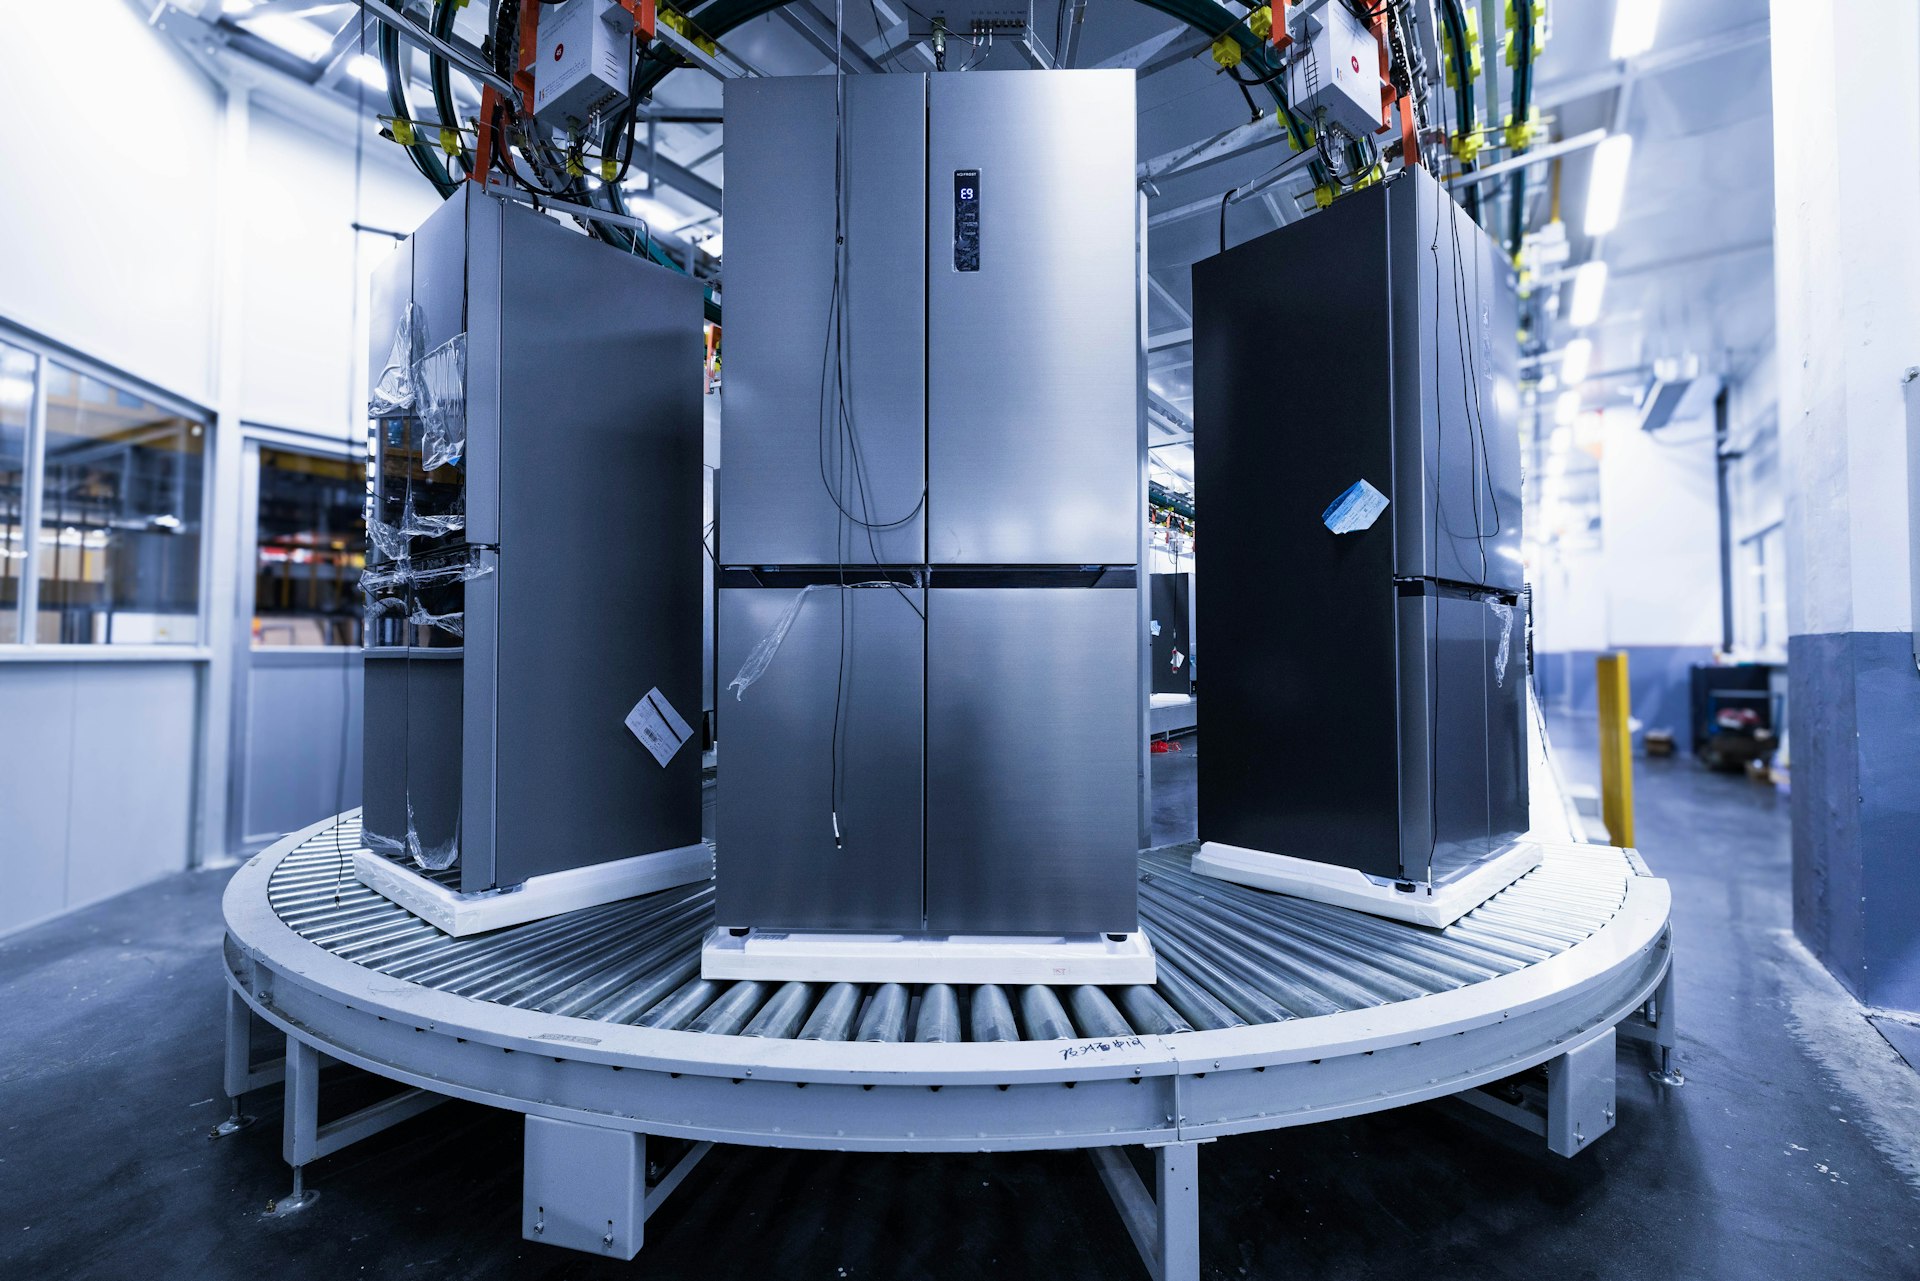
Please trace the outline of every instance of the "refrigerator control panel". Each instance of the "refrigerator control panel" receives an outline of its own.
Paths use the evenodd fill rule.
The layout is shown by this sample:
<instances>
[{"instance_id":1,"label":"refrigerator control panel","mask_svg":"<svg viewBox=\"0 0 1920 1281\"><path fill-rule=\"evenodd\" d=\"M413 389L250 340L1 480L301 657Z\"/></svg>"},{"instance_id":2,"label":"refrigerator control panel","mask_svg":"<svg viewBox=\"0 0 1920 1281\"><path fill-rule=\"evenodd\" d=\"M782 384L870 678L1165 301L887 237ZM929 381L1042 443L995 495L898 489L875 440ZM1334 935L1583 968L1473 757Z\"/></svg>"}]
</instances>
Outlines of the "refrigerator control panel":
<instances>
[{"instance_id":1,"label":"refrigerator control panel","mask_svg":"<svg viewBox=\"0 0 1920 1281\"><path fill-rule=\"evenodd\" d=\"M954 269L960 272L979 272L980 266L980 170L965 169L954 172Z\"/></svg>"}]
</instances>

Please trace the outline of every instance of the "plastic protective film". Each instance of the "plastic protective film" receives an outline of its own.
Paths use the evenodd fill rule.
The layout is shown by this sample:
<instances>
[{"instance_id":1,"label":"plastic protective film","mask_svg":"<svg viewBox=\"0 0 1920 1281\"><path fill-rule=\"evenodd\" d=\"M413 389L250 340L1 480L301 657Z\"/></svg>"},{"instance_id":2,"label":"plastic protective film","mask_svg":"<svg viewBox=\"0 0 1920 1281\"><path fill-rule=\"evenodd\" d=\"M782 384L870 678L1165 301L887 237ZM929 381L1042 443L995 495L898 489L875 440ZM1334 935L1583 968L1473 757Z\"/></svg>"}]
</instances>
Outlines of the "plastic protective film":
<instances>
[{"instance_id":1,"label":"plastic protective film","mask_svg":"<svg viewBox=\"0 0 1920 1281\"><path fill-rule=\"evenodd\" d=\"M405 308L385 365L374 381L368 411L373 416L384 416L412 407L416 398L416 367L420 360L425 343L424 313L418 305L410 302Z\"/></svg>"},{"instance_id":2,"label":"plastic protective film","mask_svg":"<svg viewBox=\"0 0 1920 1281\"><path fill-rule=\"evenodd\" d=\"M735 693L737 702L742 700L747 689L761 678L773 660L807 600L815 592L838 588L851 589L884 588L901 589L903 585L886 579L845 584L829 583L808 585L800 590L768 631L751 649L734 678L729 681L727 688ZM913 579L916 589L921 585L921 577L917 570Z\"/></svg>"},{"instance_id":3,"label":"plastic protective film","mask_svg":"<svg viewBox=\"0 0 1920 1281\"><path fill-rule=\"evenodd\" d=\"M444 466L457 464L463 459L466 439L466 391L467 335L463 332L423 357L413 371L412 380L422 432L423 470L430 472Z\"/></svg>"}]
</instances>

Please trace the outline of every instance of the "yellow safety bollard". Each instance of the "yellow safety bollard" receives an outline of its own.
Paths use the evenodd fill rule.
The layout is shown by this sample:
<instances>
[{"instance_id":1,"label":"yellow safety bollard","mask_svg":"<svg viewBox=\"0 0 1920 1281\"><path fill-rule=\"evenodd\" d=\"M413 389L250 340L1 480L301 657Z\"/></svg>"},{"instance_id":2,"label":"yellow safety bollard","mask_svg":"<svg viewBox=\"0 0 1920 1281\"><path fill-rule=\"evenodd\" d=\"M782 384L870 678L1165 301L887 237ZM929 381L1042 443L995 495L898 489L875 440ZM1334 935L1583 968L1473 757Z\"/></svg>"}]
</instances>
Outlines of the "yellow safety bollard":
<instances>
[{"instance_id":1,"label":"yellow safety bollard","mask_svg":"<svg viewBox=\"0 0 1920 1281\"><path fill-rule=\"evenodd\" d=\"M1596 660L1599 731L1599 749L1603 819L1613 845L1633 847L1634 841L1628 656L1625 652L1602 655Z\"/></svg>"}]
</instances>

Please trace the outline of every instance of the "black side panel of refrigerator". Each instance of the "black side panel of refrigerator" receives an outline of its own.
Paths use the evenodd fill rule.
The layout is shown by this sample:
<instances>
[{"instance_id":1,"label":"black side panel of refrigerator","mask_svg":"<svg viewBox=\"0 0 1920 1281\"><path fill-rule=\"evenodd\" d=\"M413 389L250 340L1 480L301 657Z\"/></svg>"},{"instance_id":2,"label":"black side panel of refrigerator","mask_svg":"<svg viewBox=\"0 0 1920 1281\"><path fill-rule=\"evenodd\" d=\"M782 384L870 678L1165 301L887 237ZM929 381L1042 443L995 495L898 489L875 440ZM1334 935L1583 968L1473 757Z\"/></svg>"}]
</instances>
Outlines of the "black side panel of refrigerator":
<instances>
[{"instance_id":1,"label":"black side panel of refrigerator","mask_svg":"<svg viewBox=\"0 0 1920 1281\"><path fill-rule=\"evenodd\" d=\"M1204 505L1209 586L1198 593L1198 630L1208 631L1207 758L1199 778L1199 836L1204 840L1349 865L1386 877L1399 873L1396 650L1392 509L1368 530L1336 536L1321 520L1326 507L1362 479L1398 503L1391 434L1390 317L1385 200L1355 197L1301 222L1203 261L1194 268L1195 418L1206 425L1206 446L1196 451L1196 491Z\"/></svg>"},{"instance_id":2,"label":"black side panel of refrigerator","mask_svg":"<svg viewBox=\"0 0 1920 1281\"><path fill-rule=\"evenodd\" d=\"M480 628L491 628L493 668L470 673L469 697L490 698L494 763L491 794L468 807L492 803L495 881L506 886L536 875L700 842L700 757L696 730L663 768L625 725L626 715L654 689L690 727L700 720L701 394L702 286L690 278L605 247L518 206L501 207L497 301L474 296L471 305L498 308L500 349L470 354L470 382L483 361L497 361L498 421L483 429L498 451L499 548L496 572L475 599L495 602ZM484 759L489 744L469 740L469 758Z\"/></svg>"},{"instance_id":3,"label":"black side panel of refrigerator","mask_svg":"<svg viewBox=\"0 0 1920 1281\"><path fill-rule=\"evenodd\" d=\"M925 610L927 593L914 589L840 589L836 586L808 594L773 659L738 701L727 688L720 693L726 764L718 813L717 920L723 925L783 929L913 931L922 921L924 626L915 609ZM720 670L730 676L799 596L802 588L726 587L720 591ZM837 805L841 841L836 845L833 821Z\"/></svg>"}]
</instances>

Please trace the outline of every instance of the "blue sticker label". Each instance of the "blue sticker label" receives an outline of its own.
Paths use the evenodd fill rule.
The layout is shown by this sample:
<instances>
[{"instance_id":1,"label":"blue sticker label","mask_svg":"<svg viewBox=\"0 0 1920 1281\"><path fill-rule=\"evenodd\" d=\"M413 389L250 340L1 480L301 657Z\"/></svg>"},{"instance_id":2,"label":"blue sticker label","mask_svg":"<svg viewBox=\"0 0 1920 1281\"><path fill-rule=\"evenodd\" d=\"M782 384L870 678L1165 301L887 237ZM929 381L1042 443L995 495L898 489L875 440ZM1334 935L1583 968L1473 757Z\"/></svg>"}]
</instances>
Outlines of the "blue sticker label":
<instances>
[{"instance_id":1,"label":"blue sticker label","mask_svg":"<svg viewBox=\"0 0 1920 1281\"><path fill-rule=\"evenodd\" d=\"M1323 523L1336 535L1360 531L1371 527L1390 503L1385 495L1363 478L1354 483L1329 505L1322 514Z\"/></svg>"}]
</instances>

